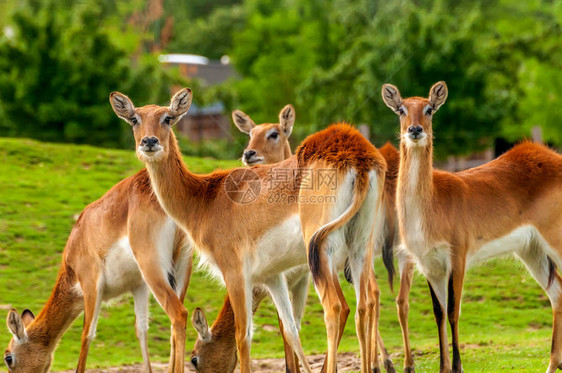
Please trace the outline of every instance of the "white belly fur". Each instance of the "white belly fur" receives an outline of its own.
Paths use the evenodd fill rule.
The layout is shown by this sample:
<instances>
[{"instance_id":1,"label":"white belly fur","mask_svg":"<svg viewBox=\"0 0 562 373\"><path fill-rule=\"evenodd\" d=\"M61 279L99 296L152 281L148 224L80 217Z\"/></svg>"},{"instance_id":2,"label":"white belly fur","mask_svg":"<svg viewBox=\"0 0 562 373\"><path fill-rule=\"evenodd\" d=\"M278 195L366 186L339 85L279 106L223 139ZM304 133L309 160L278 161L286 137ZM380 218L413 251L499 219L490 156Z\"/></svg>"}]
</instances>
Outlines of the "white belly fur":
<instances>
[{"instance_id":1,"label":"white belly fur","mask_svg":"<svg viewBox=\"0 0 562 373\"><path fill-rule=\"evenodd\" d=\"M262 283L269 277L285 271L298 265L307 264L306 254L300 222L299 215L295 214L288 219L266 232L259 240L253 257L249 259L253 283Z\"/></svg>"},{"instance_id":2,"label":"white belly fur","mask_svg":"<svg viewBox=\"0 0 562 373\"><path fill-rule=\"evenodd\" d=\"M135 288L143 283L142 275L134 258L129 241L128 237L126 236L118 240L109 250L104 262L103 275L103 299L106 300L116 297Z\"/></svg>"},{"instance_id":3,"label":"white belly fur","mask_svg":"<svg viewBox=\"0 0 562 373\"><path fill-rule=\"evenodd\" d=\"M532 238L535 237L540 237L543 242L545 242L536 228L530 225L525 225L517 228L506 235L491 241L487 242L478 248L473 252L469 250L468 259L468 263L469 265L480 262L485 261L494 257L512 253L516 253L528 247Z\"/></svg>"},{"instance_id":4,"label":"white belly fur","mask_svg":"<svg viewBox=\"0 0 562 373\"><path fill-rule=\"evenodd\" d=\"M497 257L512 253L517 253L527 249L533 238L537 239L541 244L542 249L546 250L551 256L553 260L557 260L556 256L552 257L552 250L550 250L544 239L535 227L530 225L525 225L517 228L502 237L489 241L477 247L474 247L469 250L467 257L466 269L475 264ZM448 275L450 268L450 245L444 243L436 245L430 245L436 248L429 250L424 250L425 254L420 257L416 255L416 257L420 271L427 277L431 277L435 278Z\"/></svg>"}]
</instances>

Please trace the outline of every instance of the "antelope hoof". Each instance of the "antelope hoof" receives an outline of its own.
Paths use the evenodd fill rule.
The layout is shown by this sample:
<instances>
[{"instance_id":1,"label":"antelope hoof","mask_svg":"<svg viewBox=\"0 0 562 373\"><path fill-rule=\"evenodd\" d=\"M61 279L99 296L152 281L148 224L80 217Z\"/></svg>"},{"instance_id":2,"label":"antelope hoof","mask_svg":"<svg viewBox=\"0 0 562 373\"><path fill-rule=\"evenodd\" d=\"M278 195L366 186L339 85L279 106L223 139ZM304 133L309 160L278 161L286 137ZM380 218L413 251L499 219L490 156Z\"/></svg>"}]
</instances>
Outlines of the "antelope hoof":
<instances>
[{"instance_id":1,"label":"antelope hoof","mask_svg":"<svg viewBox=\"0 0 562 373\"><path fill-rule=\"evenodd\" d=\"M413 367L405 367L404 369L404 373L415 373L415 367L411 366Z\"/></svg>"},{"instance_id":2,"label":"antelope hoof","mask_svg":"<svg viewBox=\"0 0 562 373\"><path fill-rule=\"evenodd\" d=\"M387 373L396 373L396 371L394 367L393 363L391 359L388 359L384 361L384 367Z\"/></svg>"}]
</instances>

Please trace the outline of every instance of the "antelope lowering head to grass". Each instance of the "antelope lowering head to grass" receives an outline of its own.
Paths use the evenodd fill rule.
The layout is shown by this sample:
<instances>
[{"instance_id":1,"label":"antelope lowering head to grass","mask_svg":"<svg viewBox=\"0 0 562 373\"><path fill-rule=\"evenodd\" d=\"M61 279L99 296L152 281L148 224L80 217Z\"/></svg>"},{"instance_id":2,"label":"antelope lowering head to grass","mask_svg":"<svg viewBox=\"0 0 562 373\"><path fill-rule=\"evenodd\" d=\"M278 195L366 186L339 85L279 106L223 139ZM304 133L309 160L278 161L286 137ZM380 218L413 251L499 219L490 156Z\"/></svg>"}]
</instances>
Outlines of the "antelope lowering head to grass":
<instances>
[{"instance_id":1,"label":"antelope lowering head to grass","mask_svg":"<svg viewBox=\"0 0 562 373\"><path fill-rule=\"evenodd\" d=\"M147 341L149 288L168 315L172 324L171 350L169 372L182 373L184 368L185 332L187 320L187 311L183 305L191 271L191 250L185 235L162 210L151 189L147 171L143 169L135 175L125 179L117 184L102 197L85 208L71 232L62 255L62 261L57 279L50 298L36 317L27 309L20 315L14 310L10 311L7 318L7 325L13 337L4 355L4 361L11 373L43 373L49 370L57 343L74 320L84 310L84 320L79 358L76 372L85 373L88 351L95 334L102 302L128 292L133 294L134 300L136 333L140 343L145 372L151 372Z\"/></svg>"},{"instance_id":2,"label":"antelope lowering head to grass","mask_svg":"<svg viewBox=\"0 0 562 373\"><path fill-rule=\"evenodd\" d=\"M188 111L191 101L191 90L183 89L174 95L168 108L152 105L136 108L127 96L116 92L110 94L110 101L116 114L127 121L136 120L133 130L139 158L146 164L154 191L162 207L191 237L195 247L203 259L225 283L234 313L236 342L242 373L250 372L250 349L253 287L264 285L271 295L284 326L284 335L307 372L311 371L301 345L284 276L286 270L307 262L307 252L301 248L303 236L308 250L308 260L325 313L328 338L327 372L336 372L337 346L345 323L341 312L344 301L336 273L349 257L358 302L356 317L357 331L362 357L362 372L369 371L367 344L369 327L368 306L372 301L369 284L372 273L372 240L377 222L381 221L381 200L384 181L385 161L377 150L353 128L347 125L336 125L307 138L293 157L277 164L215 172L209 175L196 175L190 172L183 162L171 126ZM306 177L322 170L330 170L333 182L305 188ZM277 174L294 175L282 190L286 198L278 198L280 190L273 187ZM251 201L239 198L253 196ZM335 200L325 197L335 194Z\"/></svg>"},{"instance_id":3,"label":"antelope lowering head to grass","mask_svg":"<svg viewBox=\"0 0 562 373\"><path fill-rule=\"evenodd\" d=\"M385 84L382 89L383 101L400 117L400 165L397 189L397 209L401 242L415 259L419 268L428 280L439 334L440 372L462 372L459 344L458 326L464 275L470 264L512 252L521 260L550 298L554 313L552 345L548 373L553 373L562 366L562 334L561 301L562 279L555 269L562 264L562 156L544 146L528 142L521 144L489 163L463 172L452 173L433 170L433 115L445 102L448 92L445 82L437 82L430 90L428 98L414 97L402 99L396 86ZM452 333L453 360L451 365L447 341L446 316L449 321Z\"/></svg>"}]
</instances>

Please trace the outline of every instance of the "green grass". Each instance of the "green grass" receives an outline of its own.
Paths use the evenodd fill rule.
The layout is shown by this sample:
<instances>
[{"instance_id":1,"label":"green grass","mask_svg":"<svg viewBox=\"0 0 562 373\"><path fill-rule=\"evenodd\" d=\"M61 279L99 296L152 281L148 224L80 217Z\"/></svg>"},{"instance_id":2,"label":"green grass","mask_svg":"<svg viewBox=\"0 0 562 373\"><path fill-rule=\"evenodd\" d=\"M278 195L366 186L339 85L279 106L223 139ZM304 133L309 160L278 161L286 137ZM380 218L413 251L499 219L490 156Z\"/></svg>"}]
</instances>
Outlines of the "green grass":
<instances>
[{"instance_id":1,"label":"green grass","mask_svg":"<svg viewBox=\"0 0 562 373\"><path fill-rule=\"evenodd\" d=\"M0 147L0 318L4 318L9 307L28 308L37 313L48 297L54 282L62 251L77 214L89 203L98 198L113 185L142 167L131 151L110 150L84 146L47 144L29 140L1 138ZM501 258L469 270L466 280L460 328L463 364L466 372L544 371L548 363L552 319L549 300L520 263L511 258ZM131 296L125 296L104 307L98 326L98 335L91 348L88 363L89 368L141 362L141 356L134 332L134 315ZM431 309L431 303L425 280L418 275L414 281L410 302L411 306L410 329L418 372L435 372L439 364L437 334ZM278 331L263 325L277 326L275 311L270 302L266 300L255 318L256 327L252 353L253 357L279 357L283 355L282 342ZM386 273L378 260L376 268L382 289L381 332L388 350L392 353L397 366L402 366L401 335L392 296L385 281ZM185 304L189 310L199 306L205 309L210 320L216 316L225 292L205 274L194 272ZM325 333L322 310L312 287L302 327L302 342L307 353L322 353L325 349ZM153 361L167 361L169 350L169 322L162 310L153 300L151 306L150 350ZM54 370L75 368L78 357L82 322L80 316L63 338L55 355ZM207 172L217 168L228 168L240 165L238 161L222 161L187 157L186 162L194 172ZM359 351L351 315L339 351ZM341 282L352 309L355 302L351 285ZM193 329L188 326L187 355L196 337ZM0 349L7 345L10 335L5 328L0 335Z\"/></svg>"}]
</instances>

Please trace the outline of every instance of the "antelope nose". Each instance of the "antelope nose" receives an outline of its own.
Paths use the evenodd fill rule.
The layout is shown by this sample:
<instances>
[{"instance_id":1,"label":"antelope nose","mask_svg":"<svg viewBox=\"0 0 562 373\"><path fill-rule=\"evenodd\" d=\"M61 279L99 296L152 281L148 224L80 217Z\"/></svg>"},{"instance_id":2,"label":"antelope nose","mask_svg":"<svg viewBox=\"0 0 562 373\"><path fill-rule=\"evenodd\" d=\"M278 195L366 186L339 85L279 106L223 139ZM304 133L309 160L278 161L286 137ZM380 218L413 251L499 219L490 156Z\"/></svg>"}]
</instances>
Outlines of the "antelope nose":
<instances>
[{"instance_id":1,"label":"antelope nose","mask_svg":"<svg viewBox=\"0 0 562 373\"><path fill-rule=\"evenodd\" d=\"M252 157L256 155L256 151L252 150L245 150L243 154L246 160L247 159L251 159Z\"/></svg>"},{"instance_id":2,"label":"antelope nose","mask_svg":"<svg viewBox=\"0 0 562 373\"><path fill-rule=\"evenodd\" d=\"M423 132L423 128L419 125L415 125L417 126L412 126L408 127L408 133L409 133L416 136L422 133Z\"/></svg>"},{"instance_id":3,"label":"antelope nose","mask_svg":"<svg viewBox=\"0 0 562 373\"><path fill-rule=\"evenodd\" d=\"M141 141L141 145L147 146L150 150L151 149L156 145L157 145L159 141L157 137L144 137Z\"/></svg>"}]
</instances>

